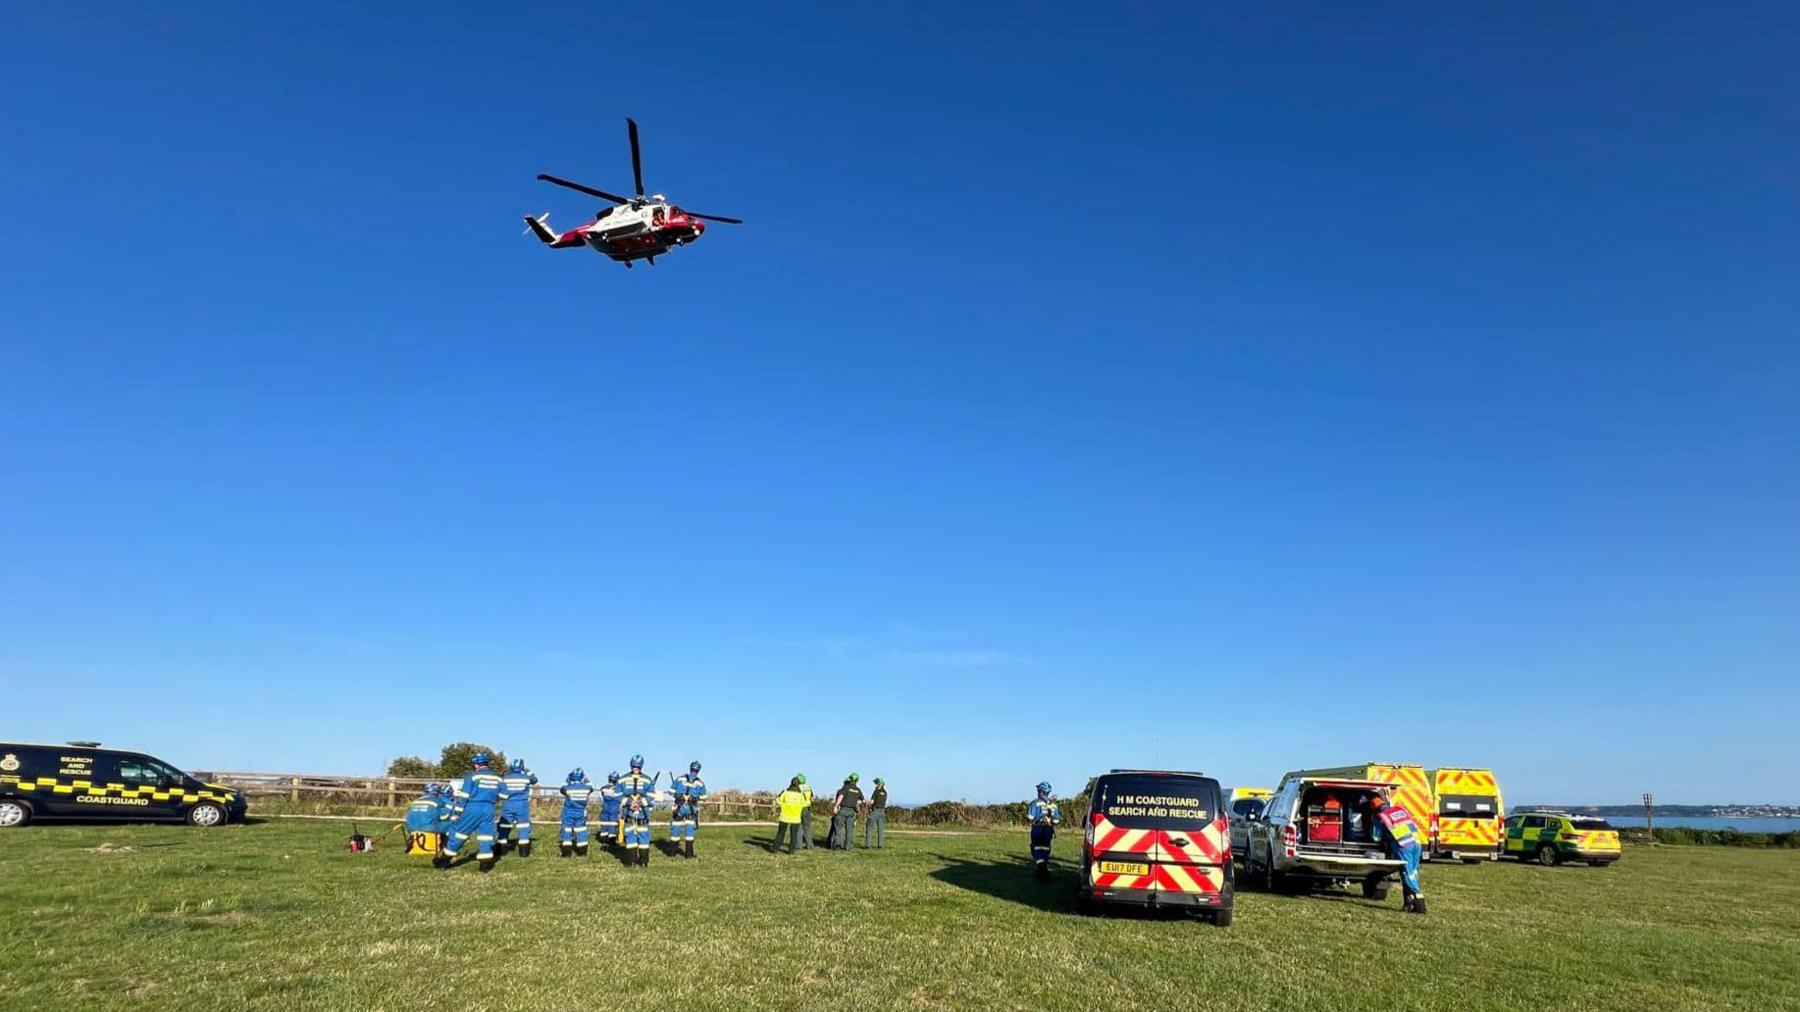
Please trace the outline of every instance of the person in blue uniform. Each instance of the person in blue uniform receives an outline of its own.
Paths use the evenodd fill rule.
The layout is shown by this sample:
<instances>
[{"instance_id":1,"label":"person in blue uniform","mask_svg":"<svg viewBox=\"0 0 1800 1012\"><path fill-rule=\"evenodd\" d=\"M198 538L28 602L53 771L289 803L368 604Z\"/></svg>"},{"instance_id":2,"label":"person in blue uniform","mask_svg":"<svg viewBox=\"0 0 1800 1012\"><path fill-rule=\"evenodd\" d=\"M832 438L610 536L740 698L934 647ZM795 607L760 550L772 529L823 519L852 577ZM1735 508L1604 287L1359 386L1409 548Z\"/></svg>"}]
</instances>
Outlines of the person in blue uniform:
<instances>
[{"instance_id":1,"label":"person in blue uniform","mask_svg":"<svg viewBox=\"0 0 1800 1012\"><path fill-rule=\"evenodd\" d=\"M1418 914L1426 914L1426 905L1418 872L1423 837L1411 814L1402 804L1392 802L1378 793L1369 798L1368 805L1375 817L1373 821L1376 838L1390 856L1402 861L1403 910Z\"/></svg>"},{"instance_id":2,"label":"person in blue uniform","mask_svg":"<svg viewBox=\"0 0 1800 1012\"><path fill-rule=\"evenodd\" d=\"M1030 820L1030 848L1037 879L1047 879L1055 828L1060 819L1060 810L1052 794L1051 784L1041 781L1036 788L1037 797L1028 806L1028 816Z\"/></svg>"},{"instance_id":3,"label":"person in blue uniform","mask_svg":"<svg viewBox=\"0 0 1800 1012\"><path fill-rule=\"evenodd\" d=\"M619 781L619 789L624 796L636 795L652 795L655 789L655 779L643 773L644 759L643 755L634 755L630 758L628 772Z\"/></svg>"},{"instance_id":4,"label":"person in blue uniform","mask_svg":"<svg viewBox=\"0 0 1800 1012\"><path fill-rule=\"evenodd\" d=\"M433 858L434 867L447 869L470 837L475 838L480 871L489 872L494 867L495 815L497 807L511 798L503 779L489 768L490 758L486 753L477 753L471 758L474 768L454 790L455 823L443 852Z\"/></svg>"},{"instance_id":5,"label":"person in blue uniform","mask_svg":"<svg viewBox=\"0 0 1800 1012\"><path fill-rule=\"evenodd\" d=\"M672 780L672 808L670 826L670 839L672 844L682 849L686 858L695 857L695 842L700 804L706 794L706 785L700 774L702 766L698 760L690 763L689 772Z\"/></svg>"},{"instance_id":6,"label":"person in blue uniform","mask_svg":"<svg viewBox=\"0 0 1800 1012\"><path fill-rule=\"evenodd\" d=\"M434 831L440 836L440 848L447 842L455 821L455 807L454 786L448 783L433 785L438 805L438 822Z\"/></svg>"},{"instance_id":7,"label":"person in blue uniform","mask_svg":"<svg viewBox=\"0 0 1800 1012\"><path fill-rule=\"evenodd\" d=\"M530 810L531 788L538 783L538 778L529 771L524 760L516 758L503 778L509 795L498 815L498 847L501 852L515 848L521 857L529 857L531 852L531 814Z\"/></svg>"},{"instance_id":8,"label":"person in blue uniform","mask_svg":"<svg viewBox=\"0 0 1800 1012\"><path fill-rule=\"evenodd\" d=\"M601 804L599 818L599 834L601 843L608 848L615 847L622 843L622 835L620 831L620 813L624 795L619 786L620 774L615 771L608 774L607 782L600 790Z\"/></svg>"},{"instance_id":9,"label":"person in blue uniform","mask_svg":"<svg viewBox=\"0 0 1800 1012\"><path fill-rule=\"evenodd\" d=\"M648 866L650 853L651 814L654 808L654 797L647 793L633 793L625 795L621 810L621 820L625 843L625 861L626 865Z\"/></svg>"},{"instance_id":10,"label":"person in blue uniform","mask_svg":"<svg viewBox=\"0 0 1800 1012\"><path fill-rule=\"evenodd\" d=\"M410 803L405 818L404 828L409 835L421 833L436 833L441 805L436 783L428 783L423 788L419 797Z\"/></svg>"},{"instance_id":11,"label":"person in blue uniform","mask_svg":"<svg viewBox=\"0 0 1800 1012\"><path fill-rule=\"evenodd\" d=\"M560 787L559 792L563 799L559 831L560 856L567 858L571 856L586 857L589 847L588 812L590 799L596 792L583 769L577 768L569 773L565 783Z\"/></svg>"}]
</instances>

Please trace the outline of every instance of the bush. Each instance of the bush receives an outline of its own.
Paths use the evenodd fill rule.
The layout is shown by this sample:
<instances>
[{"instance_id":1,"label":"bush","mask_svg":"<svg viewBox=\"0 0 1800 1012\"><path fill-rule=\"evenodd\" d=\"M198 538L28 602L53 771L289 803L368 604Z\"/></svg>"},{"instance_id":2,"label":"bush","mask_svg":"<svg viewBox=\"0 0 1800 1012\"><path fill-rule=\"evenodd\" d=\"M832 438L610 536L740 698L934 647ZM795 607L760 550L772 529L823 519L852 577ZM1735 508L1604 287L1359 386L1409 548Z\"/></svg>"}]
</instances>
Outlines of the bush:
<instances>
[{"instance_id":1,"label":"bush","mask_svg":"<svg viewBox=\"0 0 1800 1012\"><path fill-rule=\"evenodd\" d=\"M388 777L430 779L438 777L438 765L417 756L403 756L395 759L388 765L386 773Z\"/></svg>"},{"instance_id":2,"label":"bush","mask_svg":"<svg viewBox=\"0 0 1800 1012\"><path fill-rule=\"evenodd\" d=\"M479 751L488 753L491 760L490 768L497 771L506 769L507 761L503 752L492 747L469 742L456 742L443 747L436 775L448 779L459 779L474 769L472 756Z\"/></svg>"}]
</instances>

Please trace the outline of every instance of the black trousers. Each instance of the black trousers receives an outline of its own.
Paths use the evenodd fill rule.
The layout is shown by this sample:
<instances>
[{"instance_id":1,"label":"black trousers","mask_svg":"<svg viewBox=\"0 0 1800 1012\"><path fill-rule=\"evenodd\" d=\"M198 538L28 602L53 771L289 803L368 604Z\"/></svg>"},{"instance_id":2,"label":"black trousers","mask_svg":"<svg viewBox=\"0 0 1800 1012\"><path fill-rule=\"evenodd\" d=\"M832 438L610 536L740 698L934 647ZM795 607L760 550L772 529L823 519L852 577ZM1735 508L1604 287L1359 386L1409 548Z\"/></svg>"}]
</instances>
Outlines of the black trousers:
<instances>
[{"instance_id":1,"label":"black trousers","mask_svg":"<svg viewBox=\"0 0 1800 1012\"><path fill-rule=\"evenodd\" d=\"M801 825L778 822L775 836L774 849L779 850L785 835L787 841L787 852L793 855L800 836Z\"/></svg>"}]
</instances>

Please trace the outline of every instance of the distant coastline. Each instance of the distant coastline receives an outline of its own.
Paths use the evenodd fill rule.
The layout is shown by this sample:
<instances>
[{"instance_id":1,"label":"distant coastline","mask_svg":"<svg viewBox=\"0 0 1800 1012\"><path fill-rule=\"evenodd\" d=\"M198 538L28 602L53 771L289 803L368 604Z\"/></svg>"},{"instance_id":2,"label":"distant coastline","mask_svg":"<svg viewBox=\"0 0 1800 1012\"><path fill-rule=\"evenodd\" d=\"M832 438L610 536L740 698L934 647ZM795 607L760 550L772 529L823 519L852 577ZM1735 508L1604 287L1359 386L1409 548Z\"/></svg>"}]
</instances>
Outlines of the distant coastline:
<instances>
[{"instance_id":1,"label":"distant coastline","mask_svg":"<svg viewBox=\"0 0 1800 1012\"><path fill-rule=\"evenodd\" d=\"M1800 805L1757 804L1666 805L1658 804L1651 809L1653 817L1659 820L1666 818L1741 819L1769 819L1800 820ZM1546 804L1509 806L1514 812L1536 808L1611 817L1634 817L1641 820L1646 812L1643 804L1593 805Z\"/></svg>"}]
</instances>

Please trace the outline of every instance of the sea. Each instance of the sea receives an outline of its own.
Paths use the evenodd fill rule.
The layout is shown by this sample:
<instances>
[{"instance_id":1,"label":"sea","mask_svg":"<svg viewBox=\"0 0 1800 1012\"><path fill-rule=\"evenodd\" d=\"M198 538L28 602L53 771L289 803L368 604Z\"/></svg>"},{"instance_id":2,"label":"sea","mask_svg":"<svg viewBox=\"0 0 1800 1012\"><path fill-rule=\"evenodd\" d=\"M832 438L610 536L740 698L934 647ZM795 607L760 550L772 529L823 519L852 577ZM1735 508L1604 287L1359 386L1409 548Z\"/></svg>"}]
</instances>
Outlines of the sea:
<instances>
[{"instance_id":1,"label":"sea","mask_svg":"<svg viewBox=\"0 0 1800 1012\"><path fill-rule=\"evenodd\" d=\"M1687 828L1712 830L1730 828L1747 833L1779 833L1800 830L1800 818L1758 817L1693 817L1657 816L1653 823L1658 828ZM1617 827L1626 828L1642 828L1644 824L1641 817L1610 816L1607 820Z\"/></svg>"}]
</instances>

